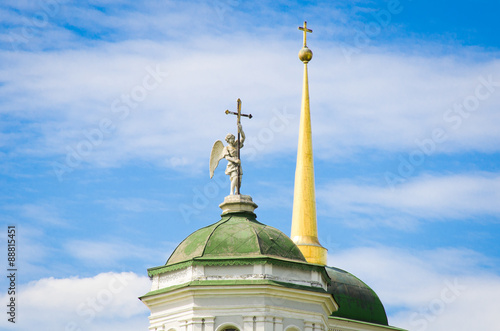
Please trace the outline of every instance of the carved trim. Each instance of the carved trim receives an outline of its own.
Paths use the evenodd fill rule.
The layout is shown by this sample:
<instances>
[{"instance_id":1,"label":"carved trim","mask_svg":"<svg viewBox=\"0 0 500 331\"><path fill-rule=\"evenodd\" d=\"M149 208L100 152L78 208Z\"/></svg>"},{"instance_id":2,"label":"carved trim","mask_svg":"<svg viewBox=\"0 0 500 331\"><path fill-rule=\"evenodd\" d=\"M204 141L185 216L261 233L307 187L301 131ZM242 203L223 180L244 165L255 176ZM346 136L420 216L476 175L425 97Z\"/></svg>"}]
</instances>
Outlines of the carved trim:
<instances>
[{"instance_id":1,"label":"carved trim","mask_svg":"<svg viewBox=\"0 0 500 331\"><path fill-rule=\"evenodd\" d=\"M150 268L148 270L148 276L151 277L160 274L185 268L196 265L211 266L228 266L251 265L256 265L269 264L286 267L295 268L308 271L311 270L319 271L327 277L325 278L329 278L326 274L325 268L322 266L305 263L283 260L265 256L266 257L257 257L233 259L196 259L167 266L162 266Z\"/></svg>"}]
</instances>

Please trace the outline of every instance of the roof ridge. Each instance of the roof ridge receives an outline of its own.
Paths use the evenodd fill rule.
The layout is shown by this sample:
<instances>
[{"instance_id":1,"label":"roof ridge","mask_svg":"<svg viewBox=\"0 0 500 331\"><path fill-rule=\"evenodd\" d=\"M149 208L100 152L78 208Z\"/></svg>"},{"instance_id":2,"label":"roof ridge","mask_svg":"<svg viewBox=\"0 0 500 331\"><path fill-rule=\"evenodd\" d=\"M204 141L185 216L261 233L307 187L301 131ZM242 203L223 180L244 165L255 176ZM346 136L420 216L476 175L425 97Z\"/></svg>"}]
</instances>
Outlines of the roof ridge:
<instances>
[{"instance_id":1,"label":"roof ridge","mask_svg":"<svg viewBox=\"0 0 500 331\"><path fill-rule=\"evenodd\" d=\"M208 245L207 244L217 228L221 225L229 221L233 216L229 216L226 220L222 220L218 222L217 223L212 230L210 234L205 241L205 244L201 255L199 256L204 256L205 254L205 250L206 250Z\"/></svg>"},{"instance_id":2,"label":"roof ridge","mask_svg":"<svg viewBox=\"0 0 500 331\"><path fill-rule=\"evenodd\" d=\"M255 226L251 225L251 229L252 229L256 236L257 245L258 245L260 253L263 255L264 255L263 251L262 250L261 240L260 236L260 232L257 232L256 228L255 230ZM249 219L247 218L246 218L247 220ZM264 226L266 226L265 224Z\"/></svg>"},{"instance_id":3,"label":"roof ridge","mask_svg":"<svg viewBox=\"0 0 500 331\"><path fill-rule=\"evenodd\" d=\"M259 249L261 254L267 256L274 256L268 253L270 251L272 246L277 244L276 243L275 239L270 237L270 238L273 242L271 247L270 245L266 252L263 251L261 235L262 232L266 232L267 234L266 230L269 226L269 228L274 230L275 228L266 224L265 224L258 222L258 224L262 225L262 226L259 232L257 234L257 229L256 231L255 226L252 226L252 228L256 234L258 245L259 245ZM280 234L279 234L280 236L282 235Z\"/></svg>"},{"instance_id":4,"label":"roof ridge","mask_svg":"<svg viewBox=\"0 0 500 331\"><path fill-rule=\"evenodd\" d=\"M245 221L250 222L250 225L249 225L251 229L255 231L254 226L251 224L251 220L246 217L245 216ZM257 233L256 234L257 240L256 238L257 244L258 245L260 252L261 250L260 248L259 237ZM244 245L249 241L247 240L248 241L241 242L239 246L238 247L238 248Z\"/></svg>"}]
</instances>

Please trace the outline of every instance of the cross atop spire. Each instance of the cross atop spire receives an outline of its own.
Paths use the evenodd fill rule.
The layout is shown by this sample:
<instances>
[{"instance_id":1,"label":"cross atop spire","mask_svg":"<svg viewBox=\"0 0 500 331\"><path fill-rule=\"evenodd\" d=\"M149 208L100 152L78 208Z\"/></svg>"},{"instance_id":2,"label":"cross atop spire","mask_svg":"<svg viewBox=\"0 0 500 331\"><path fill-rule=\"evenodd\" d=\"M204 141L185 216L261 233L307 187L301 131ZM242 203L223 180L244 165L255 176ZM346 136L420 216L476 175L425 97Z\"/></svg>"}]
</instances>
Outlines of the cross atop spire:
<instances>
[{"instance_id":1,"label":"cross atop spire","mask_svg":"<svg viewBox=\"0 0 500 331\"><path fill-rule=\"evenodd\" d=\"M307 28L307 21L304 21L304 26L302 27L298 27L298 29L304 32L303 41L303 47L307 47L306 42L307 36L307 32L311 33L313 32L312 30Z\"/></svg>"}]
</instances>

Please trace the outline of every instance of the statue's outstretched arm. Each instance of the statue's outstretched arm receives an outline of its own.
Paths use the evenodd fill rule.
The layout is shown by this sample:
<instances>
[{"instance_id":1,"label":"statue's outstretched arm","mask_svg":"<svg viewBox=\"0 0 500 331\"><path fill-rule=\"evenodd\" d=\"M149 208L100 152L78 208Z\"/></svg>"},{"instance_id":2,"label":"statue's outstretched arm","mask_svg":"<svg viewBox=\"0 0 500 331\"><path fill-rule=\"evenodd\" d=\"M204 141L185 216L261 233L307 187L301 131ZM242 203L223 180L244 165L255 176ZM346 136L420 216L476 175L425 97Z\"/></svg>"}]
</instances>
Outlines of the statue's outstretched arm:
<instances>
[{"instance_id":1,"label":"statue's outstretched arm","mask_svg":"<svg viewBox=\"0 0 500 331\"><path fill-rule=\"evenodd\" d=\"M241 135L240 142L241 146L241 148L245 140L245 135L243 130L242 127L241 123L238 123L238 130Z\"/></svg>"}]
</instances>

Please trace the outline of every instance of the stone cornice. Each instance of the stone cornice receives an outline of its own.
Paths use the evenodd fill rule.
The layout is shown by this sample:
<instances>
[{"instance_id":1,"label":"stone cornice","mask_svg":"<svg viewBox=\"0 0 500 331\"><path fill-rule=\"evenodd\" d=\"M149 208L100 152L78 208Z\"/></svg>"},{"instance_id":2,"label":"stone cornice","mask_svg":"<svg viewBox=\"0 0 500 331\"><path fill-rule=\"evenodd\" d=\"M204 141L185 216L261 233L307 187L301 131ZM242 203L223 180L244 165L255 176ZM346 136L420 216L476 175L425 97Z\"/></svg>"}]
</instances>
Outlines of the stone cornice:
<instances>
[{"instance_id":1,"label":"stone cornice","mask_svg":"<svg viewBox=\"0 0 500 331\"><path fill-rule=\"evenodd\" d=\"M271 264L279 266L295 268L302 270L314 270L320 272L326 279L330 279L323 266L304 262L281 259L264 256L256 256L254 257L242 257L237 259L231 258L199 258L171 265L166 265L150 268L148 270L148 276L152 277L156 275L189 267L190 266L200 265L205 266L227 266L250 265L254 265Z\"/></svg>"},{"instance_id":2,"label":"stone cornice","mask_svg":"<svg viewBox=\"0 0 500 331\"><path fill-rule=\"evenodd\" d=\"M281 299L297 300L308 304L315 303L320 304L328 317L333 311L338 309L338 305L330 294L320 288L315 288L267 280L236 280L234 281L195 281L177 286L162 289L150 292L139 298L148 306L161 305L170 302L178 302L181 298L192 297L200 297L204 296L214 298L218 296L226 297L233 296L260 296L264 295L277 296Z\"/></svg>"}]
</instances>

